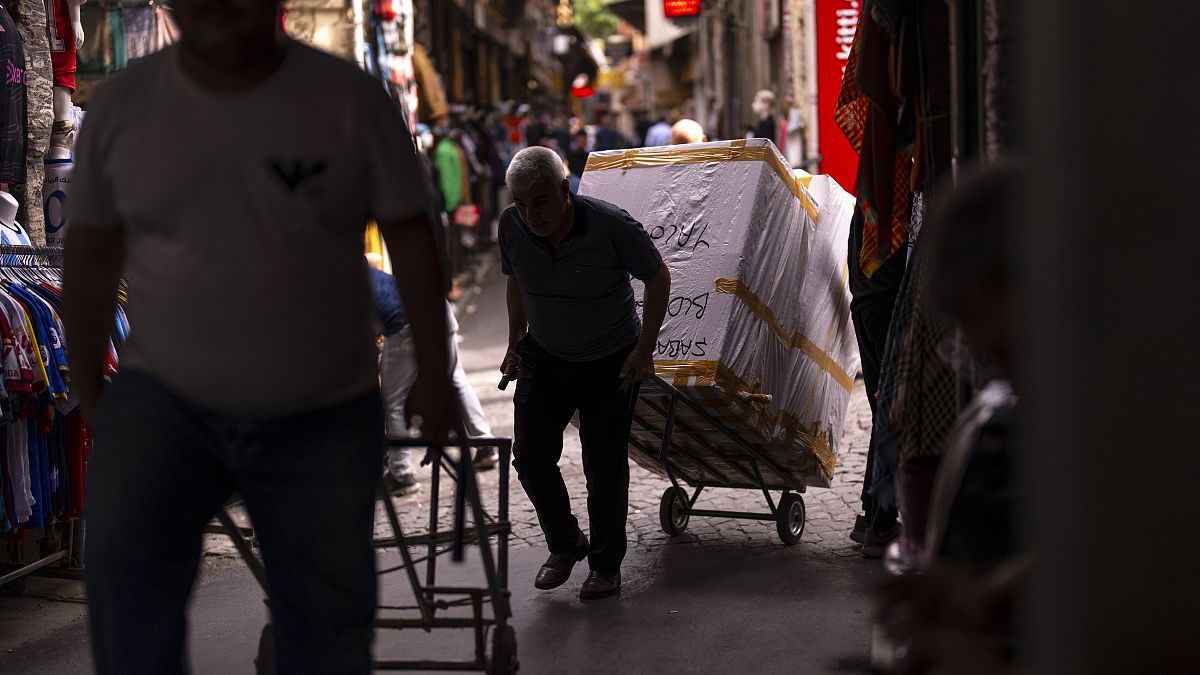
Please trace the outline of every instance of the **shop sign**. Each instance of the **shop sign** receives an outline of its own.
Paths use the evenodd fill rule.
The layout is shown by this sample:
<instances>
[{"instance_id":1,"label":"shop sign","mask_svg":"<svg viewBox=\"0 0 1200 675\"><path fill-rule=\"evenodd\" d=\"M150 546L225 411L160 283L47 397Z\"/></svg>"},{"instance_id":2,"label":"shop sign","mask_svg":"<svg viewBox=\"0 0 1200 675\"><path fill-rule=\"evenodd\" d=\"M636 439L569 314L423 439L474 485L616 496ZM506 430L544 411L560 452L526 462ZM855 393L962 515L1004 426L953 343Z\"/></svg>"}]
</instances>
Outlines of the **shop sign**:
<instances>
[{"instance_id":1,"label":"shop sign","mask_svg":"<svg viewBox=\"0 0 1200 675\"><path fill-rule=\"evenodd\" d=\"M851 51L862 3L857 0L816 0L815 11L817 62L818 138L821 161L819 172L830 175L847 191L853 191L858 165L858 156L835 122L835 112L843 77Z\"/></svg>"},{"instance_id":2,"label":"shop sign","mask_svg":"<svg viewBox=\"0 0 1200 675\"><path fill-rule=\"evenodd\" d=\"M665 18L693 17L701 14L702 6L701 0L663 0L663 9Z\"/></svg>"}]
</instances>

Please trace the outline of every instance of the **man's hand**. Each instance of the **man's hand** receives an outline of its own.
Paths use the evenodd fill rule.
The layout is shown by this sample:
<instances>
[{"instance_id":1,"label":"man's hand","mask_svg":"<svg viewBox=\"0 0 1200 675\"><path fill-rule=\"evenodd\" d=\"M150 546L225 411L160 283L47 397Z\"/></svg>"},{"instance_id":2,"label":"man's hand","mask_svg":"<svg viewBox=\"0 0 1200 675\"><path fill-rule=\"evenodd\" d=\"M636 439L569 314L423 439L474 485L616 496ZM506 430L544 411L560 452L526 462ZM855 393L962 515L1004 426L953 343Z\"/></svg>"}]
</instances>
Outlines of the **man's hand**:
<instances>
[{"instance_id":1,"label":"man's hand","mask_svg":"<svg viewBox=\"0 0 1200 675\"><path fill-rule=\"evenodd\" d=\"M512 348L510 348L503 359L500 369L502 376L511 380L516 378L518 374L521 360L519 354Z\"/></svg>"},{"instance_id":2,"label":"man's hand","mask_svg":"<svg viewBox=\"0 0 1200 675\"><path fill-rule=\"evenodd\" d=\"M626 382L635 382L649 379L654 373L652 352L637 347L630 352L621 368L620 375L621 379Z\"/></svg>"},{"instance_id":3,"label":"man's hand","mask_svg":"<svg viewBox=\"0 0 1200 675\"><path fill-rule=\"evenodd\" d=\"M405 421L407 426L412 427L414 418L419 418L419 434L434 443L444 443L448 440L450 432L456 428L457 410L457 400L449 379L445 374L431 372L427 375L419 374L410 391L405 404Z\"/></svg>"},{"instance_id":4,"label":"man's hand","mask_svg":"<svg viewBox=\"0 0 1200 675\"><path fill-rule=\"evenodd\" d=\"M76 50L81 50L85 42L85 35L82 24L81 22L74 22L73 25L74 41Z\"/></svg>"}]
</instances>

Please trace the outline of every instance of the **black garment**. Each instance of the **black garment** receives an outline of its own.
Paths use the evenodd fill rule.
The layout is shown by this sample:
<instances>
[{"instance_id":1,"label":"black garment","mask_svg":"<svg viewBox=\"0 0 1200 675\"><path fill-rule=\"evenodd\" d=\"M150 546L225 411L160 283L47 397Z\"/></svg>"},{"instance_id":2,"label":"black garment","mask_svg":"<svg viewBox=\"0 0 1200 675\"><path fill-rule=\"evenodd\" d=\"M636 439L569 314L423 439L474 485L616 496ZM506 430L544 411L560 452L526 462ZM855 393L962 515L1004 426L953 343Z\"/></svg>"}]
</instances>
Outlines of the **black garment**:
<instances>
[{"instance_id":1,"label":"black garment","mask_svg":"<svg viewBox=\"0 0 1200 675\"><path fill-rule=\"evenodd\" d=\"M1013 468L1016 450L1013 440L1016 434L1017 408L1000 408L981 429L949 515L940 556L980 568L993 568L1017 552L1014 531Z\"/></svg>"},{"instance_id":2,"label":"black garment","mask_svg":"<svg viewBox=\"0 0 1200 675\"><path fill-rule=\"evenodd\" d=\"M17 27L4 5L0 5L0 68L4 70L0 85L0 183L23 183L26 179L26 123L27 107L25 54Z\"/></svg>"},{"instance_id":3,"label":"black garment","mask_svg":"<svg viewBox=\"0 0 1200 675\"><path fill-rule=\"evenodd\" d=\"M779 142L777 138L777 127L774 115L770 115L760 119L757 123L753 132L755 137L768 139L777 145Z\"/></svg>"},{"instance_id":4,"label":"black garment","mask_svg":"<svg viewBox=\"0 0 1200 675\"><path fill-rule=\"evenodd\" d=\"M629 478L627 444L637 385L620 392L619 371L634 344L606 357L588 362L570 362L554 357L527 335L516 348L522 360L514 398L515 416L514 468L537 513L551 553L568 553L577 542L578 519L572 514L568 492L557 463L561 456L564 430L577 410L579 414L579 433L588 494L590 541L589 564L593 570L609 575L618 573L627 548L625 529L627 515Z\"/></svg>"},{"instance_id":5,"label":"black garment","mask_svg":"<svg viewBox=\"0 0 1200 675\"><path fill-rule=\"evenodd\" d=\"M610 127L601 127L596 130L594 137L594 150L598 152L616 149L623 149L629 147L629 142L624 136L614 129Z\"/></svg>"},{"instance_id":6,"label":"black garment","mask_svg":"<svg viewBox=\"0 0 1200 675\"><path fill-rule=\"evenodd\" d=\"M570 230L555 249L525 225L514 205L501 214L499 228L502 272L517 279L521 288L529 330L543 347L560 358L580 362L606 357L637 338L641 325L630 280L630 275L644 282L652 280L662 268L662 258L642 225L619 207L591 197L573 195L574 220Z\"/></svg>"},{"instance_id":7,"label":"black garment","mask_svg":"<svg viewBox=\"0 0 1200 675\"><path fill-rule=\"evenodd\" d=\"M850 229L848 252L850 274L849 284L852 295L851 312L860 352L862 372L873 417L877 406L876 397L879 385L883 355L894 306L904 275L906 263L906 249L902 249L892 256L869 279L861 270L858 259L863 237L863 217L861 209L856 206ZM876 439L874 424L864 478L862 497L865 511L870 515L873 509L873 501L868 494L871 488Z\"/></svg>"},{"instance_id":8,"label":"black garment","mask_svg":"<svg viewBox=\"0 0 1200 675\"><path fill-rule=\"evenodd\" d=\"M580 149L577 150L572 148L567 150L567 160L570 173L579 177L583 175L588 157L586 150Z\"/></svg>"}]
</instances>

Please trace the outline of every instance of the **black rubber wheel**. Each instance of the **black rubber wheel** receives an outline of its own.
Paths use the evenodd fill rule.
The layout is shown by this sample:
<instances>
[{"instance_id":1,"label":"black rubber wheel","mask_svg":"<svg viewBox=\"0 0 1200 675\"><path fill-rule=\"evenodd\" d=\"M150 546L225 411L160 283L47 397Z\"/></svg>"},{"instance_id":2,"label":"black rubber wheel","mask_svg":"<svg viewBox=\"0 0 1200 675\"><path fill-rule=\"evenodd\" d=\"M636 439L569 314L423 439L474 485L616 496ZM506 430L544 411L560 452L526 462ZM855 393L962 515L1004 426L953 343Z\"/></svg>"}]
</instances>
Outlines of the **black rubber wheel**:
<instances>
[{"instance_id":1,"label":"black rubber wheel","mask_svg":"<svg viewBox=\"0 0 1200 675\"><path fill-rule=\"evenodd\" d=\"M272 675L276 672L275 663L275 649L273 633L273 626L268 623L264 627L261 633L258 648L258 652L255 659L255 672L260 675Z\"/></svg>"},{"instance_id":2,"label":"black rubber wheel","mask_svg":"<svg viewBox=\"0 0 1200 675\"><path fill-rule=\"evenodd\" d=\"M689 511L689 499L686 491L681 488L672 486L665 491L660 502L660 523L662 531L672 538L683 533L687 528L690 516Z\"/></svg>"},{"instance_id":3,"label":"black rubber wheel","mask_svg":"<svg viewBox=\"0 0 1200 675\"><path fill-rule=\"evenodd\" d=\"M492 638L492 654L488 671L489 675L510 675L517 672L519 668L515 631L512 626L505 626L495 628Z\"/></svg>"},{"instance_id":4,"label":"black rubber wheel","mask_svg":"<svg viewBox=\"0 0 1200 675\"><path fill-rule=\"evenodd\" d=\"M790 546L798 543L803 533L805 525L805 507L801 495L794 493L786 493L781 498L776 516L777 533L784 544Z\"/></svg>"}]
</instances>

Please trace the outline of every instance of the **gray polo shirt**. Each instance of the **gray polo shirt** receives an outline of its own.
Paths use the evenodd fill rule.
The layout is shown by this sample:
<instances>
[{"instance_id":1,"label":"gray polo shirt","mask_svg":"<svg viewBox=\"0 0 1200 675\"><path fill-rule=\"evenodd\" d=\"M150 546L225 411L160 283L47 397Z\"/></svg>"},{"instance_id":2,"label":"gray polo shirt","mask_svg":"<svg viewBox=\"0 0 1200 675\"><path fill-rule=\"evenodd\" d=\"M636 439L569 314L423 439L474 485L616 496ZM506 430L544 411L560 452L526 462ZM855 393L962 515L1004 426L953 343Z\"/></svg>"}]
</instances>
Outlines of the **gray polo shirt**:
<instances>
[{"instance_id":1,"label":"gray polo shirt","mask_svg":"<svg viewBox=\"0 0 1200 675\"><path fill-rule=\"evenodd\" d=\"M603 358L634 342L640 333L641 325L630 280L631 275L644 282L651 280L659 271L663 260L642 225L622 209L604 201L574 194L574 220L572 228L555 252L546 240L533 234L520 218L515 207L511 206L502 213L499 223L499 239L503 272L516 278L522 290L529 331L535 341L546 350L564 360L578 362Z\"/></svg>"}]
</instances>

